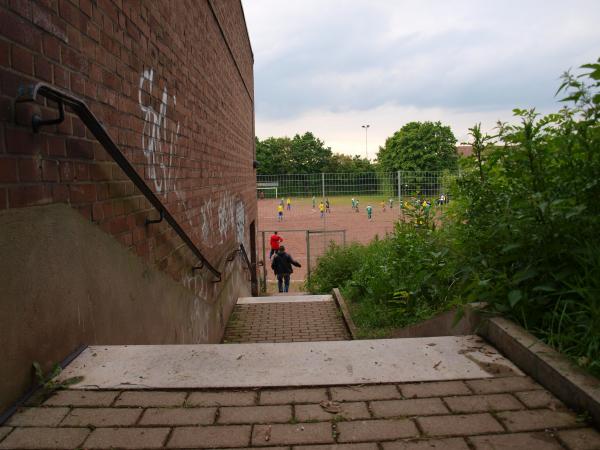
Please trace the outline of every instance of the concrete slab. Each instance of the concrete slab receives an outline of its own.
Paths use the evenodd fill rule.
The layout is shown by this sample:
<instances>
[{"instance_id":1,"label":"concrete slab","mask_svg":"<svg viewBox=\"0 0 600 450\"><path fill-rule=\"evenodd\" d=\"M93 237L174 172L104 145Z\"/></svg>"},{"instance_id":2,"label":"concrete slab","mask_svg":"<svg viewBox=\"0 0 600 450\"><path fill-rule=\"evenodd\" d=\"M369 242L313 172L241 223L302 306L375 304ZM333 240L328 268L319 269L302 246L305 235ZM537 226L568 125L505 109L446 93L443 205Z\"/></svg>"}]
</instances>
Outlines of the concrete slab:
<instances>
[{"instance_id":1,"label":"concrete slab","mask_svg":"<svg viewBox=\"0 0 600 450\"><path fill-rule=\"evenodd\" d=\"M239 297L237 305L248 304L282 303L315 302L324 302L333 301L332 295L282 295L280 296L250 297Z\"/></svg>"},{"instance_id":2,"label":"concrete slab","mask_svg":"<svg viewBox=\"0 0 600 450\"><path fill-rule=\"evenodd\" d=\"M377 340L264 344L128 346L90 346L59 375L61 380L76 376L84 376L83 382L69 387L73 389L145 389L269 387L391 383L486 378L501 376L524 375L515 366L477 336L460 336Z\"/></svg>"}]
</instances>

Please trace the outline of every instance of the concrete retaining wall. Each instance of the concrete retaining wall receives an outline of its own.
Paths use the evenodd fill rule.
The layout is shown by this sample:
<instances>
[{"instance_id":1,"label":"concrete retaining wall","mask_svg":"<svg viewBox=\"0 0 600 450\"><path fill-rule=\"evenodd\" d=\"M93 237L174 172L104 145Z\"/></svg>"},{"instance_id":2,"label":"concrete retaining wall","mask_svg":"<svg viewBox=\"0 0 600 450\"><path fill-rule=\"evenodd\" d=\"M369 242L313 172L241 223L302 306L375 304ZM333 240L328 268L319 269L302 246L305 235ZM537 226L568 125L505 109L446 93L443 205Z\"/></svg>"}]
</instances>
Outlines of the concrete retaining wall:
<instances>
[{"instance_id":1,"label":"concrete retaining wall","mask_svg":"<svg viewBox=\"0 0 600 450\"><path fill-rule=\"evenodd\" d=\"M220 262L225 272L221 283L213 284L207 300L200 297L167 275L150 266L68 206L57 204L46 206L0 211L0 254L4 263L0 275L0 347L2 354L0 361L0 411L5 409L27 389L32 379L31 363L38 360L46 370L83 344L143 344L214 343L220 341L226 321L238 297L250 295L250 283L239 257L230 263Z\"/></svg>"}]
</instances>

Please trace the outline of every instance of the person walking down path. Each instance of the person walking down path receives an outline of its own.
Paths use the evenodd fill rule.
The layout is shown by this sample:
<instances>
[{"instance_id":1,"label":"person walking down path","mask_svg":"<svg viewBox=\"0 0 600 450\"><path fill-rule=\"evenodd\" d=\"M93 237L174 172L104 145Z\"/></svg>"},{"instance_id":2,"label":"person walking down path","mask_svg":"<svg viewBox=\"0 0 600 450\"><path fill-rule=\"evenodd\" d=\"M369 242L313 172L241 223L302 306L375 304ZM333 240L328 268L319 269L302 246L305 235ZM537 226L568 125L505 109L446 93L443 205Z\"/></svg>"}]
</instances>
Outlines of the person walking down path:
<instances>
[{"instance_id":1,"label":"person walking down path","mask_svg":"<svg viewBox=\"0 0 600 450\"><path fill-rule=\"evenodd\" d=\"M287 210L290 211L291 209L291 198L288 197L287 200Z\"/></svg>"},{"instance_id":2,"label":"person walking down path","mask_svg":"<svg viewBox=\"0 0 600 450\"><path fill-rule=\"evenodd\" d=\"M292 266L301 267L301 264L293 259L291 255L285 252L285 246L281 245L271 264L271 266L278 280L278 288L279 292L289 292L290 277L293 272Z\"/></svg>"},{"instance_id":3,"label":"person walking down path","mask_svg":"<svg viewBox=\"0 0 600 450\"><path fill-rule=\"evenodd\" d=\"M325 204L325 209L327 213L328 213L332 212L330 210L330 203L328 199L326 199Z\"/></svg>"},{"instance_id":4,"label":"person walking down path","mask_svg":"<svg viewBox=\"0 0 600 450\"><path fill-rule=\"evenodd\" d=\"M323 218L324 218L325 210L325 206L322 200L319 205L320 217Z\"/></svg>"},{"instance_id":5,"label":"person walking down path","mask_svg":"<svg viewBox=\"0 0 600 450\"><path fill-rule=\"evenodd\" d=\"M271 259L273 255L277 252L280 247L280 243L283 242L283 237L279 236L277 231L274 231L270 238L270 248L271 248L270 252L269 259Z\"/></svg>"},{"instance_id":6,"label":"person walking down path","mask_svg":"<svg viewBox=\"0 0 600 450\"><path fill-rule=\"evenodd\" d=\"M372 208L370 204L368 206L367 204L366 213L367 211L368 220L372 220Z\"/></svg>"},{"instance_id":7,"label":"person walking down path","mask_svg":"<svg viewBox=\"0 0 600 450\"><path fill-rule=\"evenodd\" d=\"M283 221L283 214L284 208L282 203L280 203L277 208L278 212L278 221Z\"/></svg>"}]
</instances>

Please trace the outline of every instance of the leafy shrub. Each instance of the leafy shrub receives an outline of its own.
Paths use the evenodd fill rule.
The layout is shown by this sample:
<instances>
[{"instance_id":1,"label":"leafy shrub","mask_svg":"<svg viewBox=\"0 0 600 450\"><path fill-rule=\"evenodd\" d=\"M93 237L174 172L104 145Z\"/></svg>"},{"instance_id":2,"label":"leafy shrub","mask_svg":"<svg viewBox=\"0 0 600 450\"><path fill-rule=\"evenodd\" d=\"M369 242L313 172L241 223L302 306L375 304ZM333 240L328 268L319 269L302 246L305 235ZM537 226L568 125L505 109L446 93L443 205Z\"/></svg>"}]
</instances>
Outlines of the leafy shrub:
<instances>
[{"instance_id":1,"label":"leafy shrub","mask_svg":"<svg viewBox=\"0 0 600 450\"><path fill-rule=\"evenodd\" d=\"M496 136L483 135L478 124L471 129L474 156L462 160L461 174L452 191L453 202L447 210L441 229L434 229L440 217L416 204L406 210L409 221L398 225L393 236L366 246L354 245L346 249L334 248L321 260L309 283L310 291L325 292L338 285L348 297L358 326L375 332L419 321L454 304L475 301L487 301L490 311L510 317L596 375L600 377L600 58L597 63L581 66L589 72L576 76L566 73L559 91L567 94L563 100L567 105L557 113L541 116L533 110L513 110L520 123L515 125L499 124Z\"/></svg>"}]
</instances>

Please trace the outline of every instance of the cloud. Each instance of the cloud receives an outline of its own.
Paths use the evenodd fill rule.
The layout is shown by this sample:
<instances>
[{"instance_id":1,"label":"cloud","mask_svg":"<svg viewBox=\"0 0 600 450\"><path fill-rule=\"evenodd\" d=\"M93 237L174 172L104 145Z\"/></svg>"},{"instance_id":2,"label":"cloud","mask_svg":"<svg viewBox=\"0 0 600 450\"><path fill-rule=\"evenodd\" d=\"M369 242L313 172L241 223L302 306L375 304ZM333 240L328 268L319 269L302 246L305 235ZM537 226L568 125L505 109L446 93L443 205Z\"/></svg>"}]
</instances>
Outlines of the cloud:
<instances>
[{"instance_id":1,"label":"cloud","mask_svg":"<svg viewBox=\"0 0 600 450\"><path fill-rule=\"evenodd\" d=\"M320 0L285 1L277 0L246 0L244 6L255 56L256 116L258 136L292 134L309 129L315 132L337 151L359 147L360 141L351 145L353 130L362 123L371 123L374 145L382 145L386 136L378 136L375 129L396 130L409 119L405 114L413 114L412 120L440 120L453 126L458 137L466 134L466 118L484 122L494 115L505 118L513 107L537 107L545 110L556 109L555 92L560 74L567 69L598 58L600 2L583 0L568 3L556 1L462 1ZM318 122L315 117L332 122Z\"/></svg>"}]
</instances>

